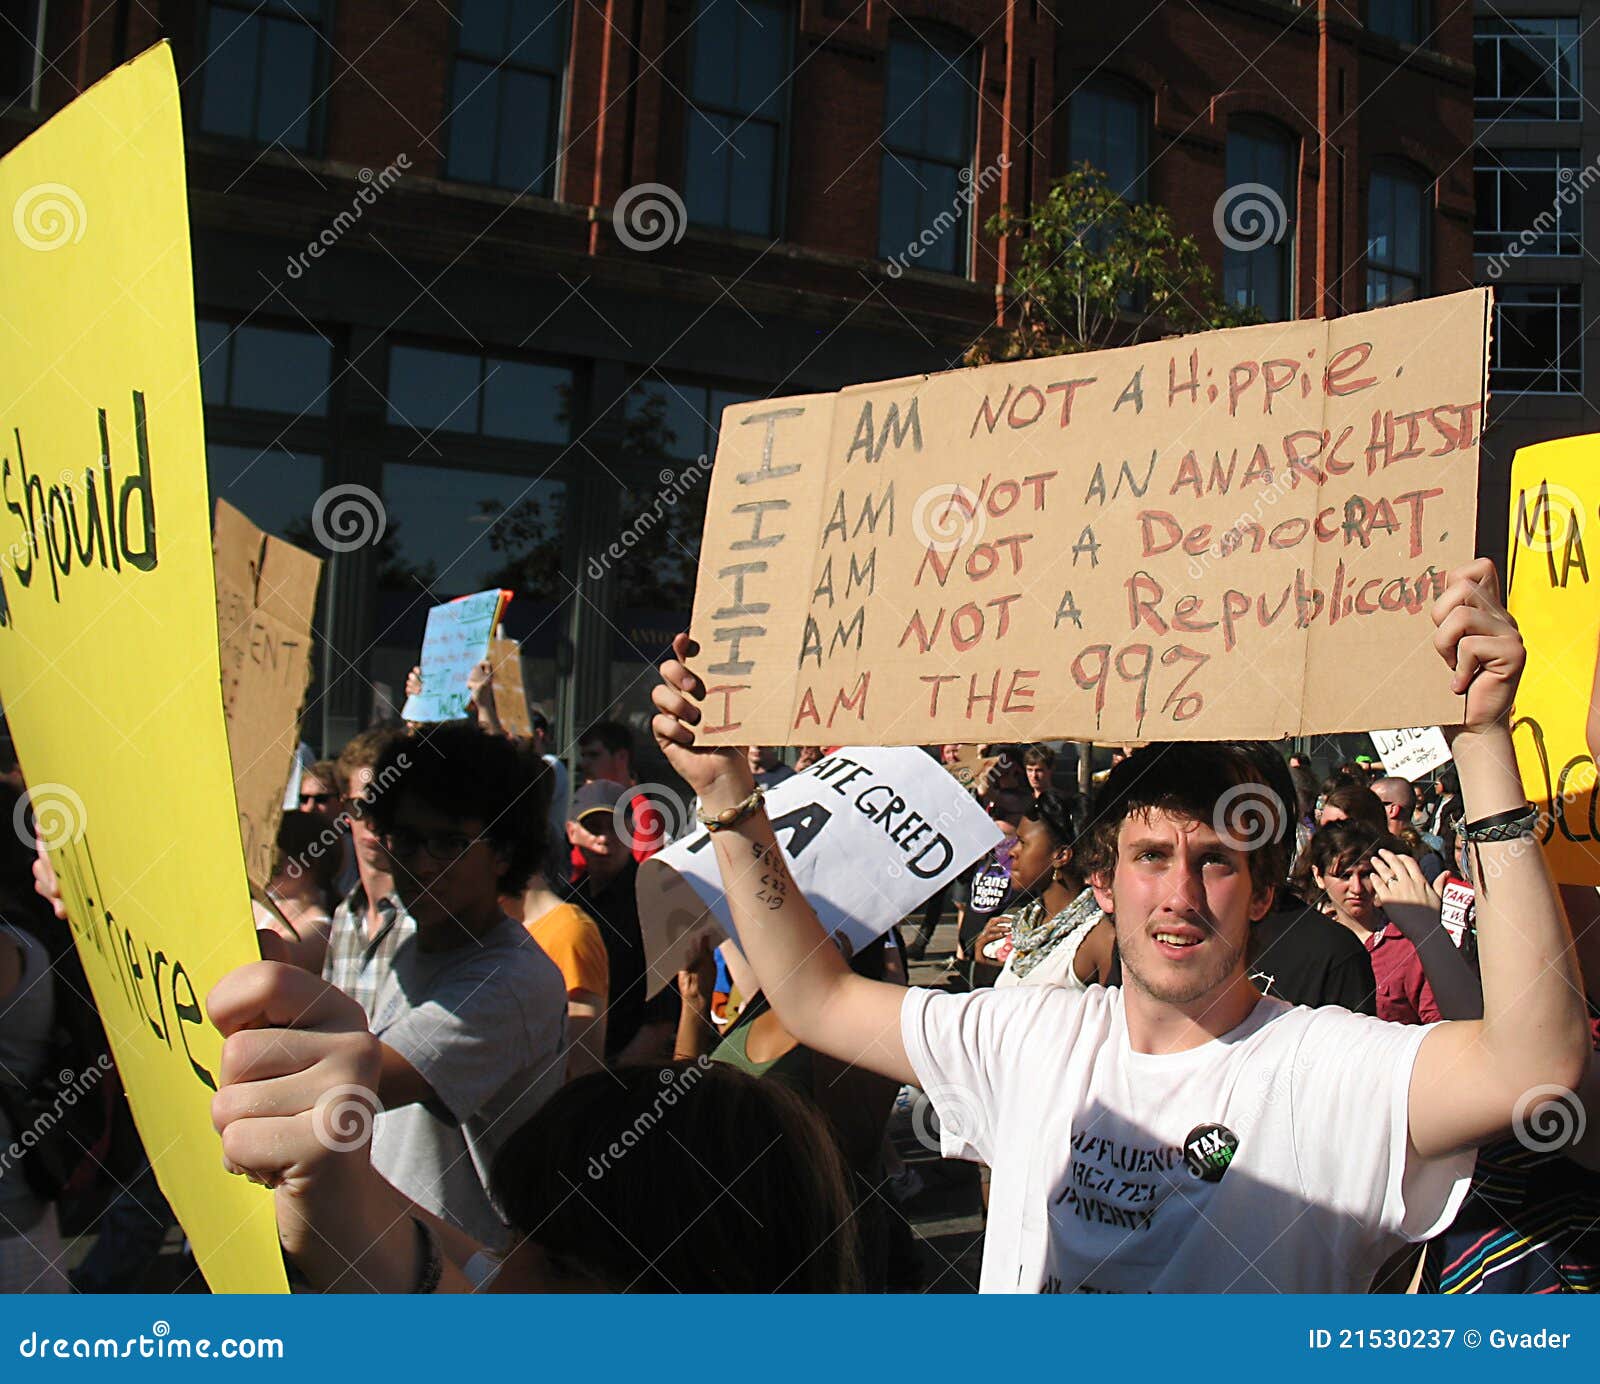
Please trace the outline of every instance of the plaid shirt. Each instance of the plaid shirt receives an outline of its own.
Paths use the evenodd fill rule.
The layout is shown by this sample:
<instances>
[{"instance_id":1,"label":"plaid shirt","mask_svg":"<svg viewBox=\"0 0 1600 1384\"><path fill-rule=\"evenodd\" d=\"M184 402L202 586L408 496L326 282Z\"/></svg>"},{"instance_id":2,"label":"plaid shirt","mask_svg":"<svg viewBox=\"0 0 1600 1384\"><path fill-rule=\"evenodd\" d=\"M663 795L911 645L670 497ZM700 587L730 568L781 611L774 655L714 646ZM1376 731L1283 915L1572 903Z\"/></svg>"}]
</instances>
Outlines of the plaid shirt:
<instances>
[{"instance_id":1,"label":"plaid shirt","mask_svg":"<svg viewBox=\"0 0 1600 1384\"><path fill-rule=\"evenodd\" d=\"M375 938L367 939L367 897L359 881L334 911L322 977L357 1001L371 1019L376 995L388 973L397 948L415 932L415 923L394 894L387 895L378 903L381 925Z\"/></svg>"}]
</instances>

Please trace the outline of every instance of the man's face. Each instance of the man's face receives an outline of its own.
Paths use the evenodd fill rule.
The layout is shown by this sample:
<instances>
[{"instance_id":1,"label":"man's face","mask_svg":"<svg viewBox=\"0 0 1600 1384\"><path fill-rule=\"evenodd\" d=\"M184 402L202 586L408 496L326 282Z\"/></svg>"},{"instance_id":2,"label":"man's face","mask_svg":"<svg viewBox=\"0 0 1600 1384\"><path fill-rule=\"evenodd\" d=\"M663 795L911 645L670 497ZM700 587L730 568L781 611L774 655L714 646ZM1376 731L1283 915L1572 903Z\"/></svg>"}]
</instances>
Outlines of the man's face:
<instances>
[{"instance_id":1,"label":"man's face","mask_svg":"<svg viewBox=\"0 0 1600 1384\"><path fill-rule=\"evenodd\" d=\"M1374 784L1372 790L1383 802L1386 817L1392 830L1408 823L1414 808L1414 796L1409 786L1381 781Z\"/></svg>"},{"instance_id":2,"label":"man's face","mask_svg":"<svg viewBox=\"0 0 1600 1384\"><path fill-rule=\"evenodd\" d=\"M579 764L585 779L590 782L605 780L625 784L631 782L631 774L628 762L629 756L625 750L609 751L600 740L583 742L579 748Z\"/></svg>"},{"instance_id":3,"label":"man's face","mask_svg":"<svg viewBox=\"0 0 1600 1384\"><path fill-rule=\"evenodd\" d=\"M307 773L302 775L299 793L299 811L332 819L339 807L339 797L335 785ZM366 770L369 781L371 772Z\"/></svg>"},{"instance_id":4,"label":"man's face","mask_svg":"<svg viewBox=\"0 0 1600 1384\"><path fill-rule=\"evenodd\" d=\"M1210 824L1156 810L1126 818L1119 829L1117 859L1110 890L1095 882L1096 900L1113 916L1119 953L1129 981L1155 1000L1172 1005L1188 1005L1222 991L1242 972L1251 923L1265 914L1271 905L1272 889L1254 890L1246 852L1226 845Z\"/></svg>"},{"instance_id":5,"label":"man's face","mask_svg":"<svg viewBox=\"0 0 1600 1384\"><path fill-rule=\"evenodd\" d=\"M1028 785L1035 794L1041 793L1049 787L1051 779L1051 766L1044 764L1034 764L1030 763L1025 766Z\"/></svg>"},{"instance_id":6,"label":"man's face","mask_svg":"<svg viewBox=\"0 0 1600 1384\"><path fill-rule=\"evenodd\" d=\"M942 744L941 749L941 763L947 766L954 764L958 760L962 747L958 744Z\"/></svg>"},{"instance_id":7,"label":"man's face","mask_svg":"<svg viewBox=\"0 0 1600 1384\"><path fill-rule=\"evenodd\" d=\"M363 767L354 771L351 777L350 794L345 802L346 816L358 861L367 871L382 874L390 874L390 860L365 813L370 796L373 777L373 768Z\"/></svg>"},{"instance_id":8,"label":"man's face","mask_svg":"<svg viewBox=\"0 0 1600 1384\"><path fill-rule=\"evenodd\" d=\"M451 818L431 809L408 793L403 795L385 842L400 898L418 925L419 934L438 931L455 920L477 920L498 910L499 881L505 869L505 858L482 837L484 822Z\"/></svg>"},{"instance_id":9,"label":"man's face","mask_svg":"<svg viewBox=\"0 0 1600 1384\"><path fill-rule=\"evenodd\" d=\"M582 854L588 875L601 880L613 878L625 868L631 859L630 849L617 830L614 813L607 811L594 811L585 814L581 820L569 821L567 825L568 839Z\"/></svg>"},{"instance_id":10,"label":"man's face","mask_svg":"<svg viewBox=\"0 0 1600 1384\"><path fill-rule=\"evenodd\" d=\"M753 774L771 771L777 767L779 760L776 748L751 745L747 750L747 758L750 769Z\"/></svg>"},{"instance_id":11,"label":"man's face","mask_svg":"<svg viewBox=\"0 0 1600 1384\"><path fill-rule=\"evenodd\" d=\"M1356 924L1368 932L1376 930L1379 912L1373 890L1373 878L1370 859L1346 865L1334 864L1326 874L1313 868L1313 876L1319 888L1324 890L1342 921Z\"/></svg>"}]
</instances>

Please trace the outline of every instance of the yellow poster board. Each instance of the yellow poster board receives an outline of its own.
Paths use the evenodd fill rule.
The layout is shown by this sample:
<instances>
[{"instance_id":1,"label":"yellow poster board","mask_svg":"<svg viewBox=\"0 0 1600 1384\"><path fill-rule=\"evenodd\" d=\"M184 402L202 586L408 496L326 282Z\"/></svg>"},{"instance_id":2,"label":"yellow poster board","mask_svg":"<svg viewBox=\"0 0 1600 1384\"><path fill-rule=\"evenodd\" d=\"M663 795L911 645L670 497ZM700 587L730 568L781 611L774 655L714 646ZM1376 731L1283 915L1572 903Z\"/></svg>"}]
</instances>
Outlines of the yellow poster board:
<instances>
[{"instance_id":1,"label":"yellow poster board","mask_svg":"<svg viewBox=\"0 0 1600 1384\"><path fill-rule=\"evenodd\" d=\"M1596 768L1585 739L1600 631L1600 434L1558 440L1518 450L1512 468L1508 560L1508 602L1528 646L1528 661L1517 699L1512 729L1529 801L1547 812L1540 835L1555 879L1568 884L1600 884L1600 852Z\"/></svg>"},{"instance_id":2,"label":"yellow poster board","mask_svg":"<svg viewBox=\"0 0 1600 1384\"><path fill-rule=\"evenodd\" d=\"M231 1292L287 1291L269 1192L226 1173L208 1108L220 1061L221 1038L204 1016L204 998L222 974L257 957L224 725L179 99L171 53L163 44L115 71L0 161L0 279L7 287L0 342L0 695L33 802L34 824L60 875L74 936L144 1143L211 1288Z\"/></svg>"}]
</instances>

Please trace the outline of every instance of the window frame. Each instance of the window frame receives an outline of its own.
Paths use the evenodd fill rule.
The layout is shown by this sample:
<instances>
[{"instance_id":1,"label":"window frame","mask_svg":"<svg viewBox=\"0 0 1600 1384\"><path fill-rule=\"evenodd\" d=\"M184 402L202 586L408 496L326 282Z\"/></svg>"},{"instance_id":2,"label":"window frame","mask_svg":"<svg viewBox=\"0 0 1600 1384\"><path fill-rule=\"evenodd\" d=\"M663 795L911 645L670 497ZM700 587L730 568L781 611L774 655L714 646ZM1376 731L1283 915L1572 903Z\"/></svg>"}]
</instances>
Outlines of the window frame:
<instances>
[{"instance_id":1,"label":"window frame","mask_svg":"<svg viewBox=\"0 0 1600 1384\"><path fill-rule=\"evenodd\" d=\"M1503 285L1496 290L1492 350L1490 366L1490 389L1499 395L1570 398L1582 397L1585 355L1582 290L1581 283L1520 283ZM1498 357L1507 337L1503 321L1503 309L1512 306L1542 307L1546 304L1515 302L1518 295L1554 291L1557 296L1555 303L1548 305L1556 315L1556 351L1548 371L1559 385L1564 375L1571 375L1571 388L1535 389L1508 382ZM1571 314L1576 328L1575 333L1577 366L1564 370L1560 364L1563 312Z\"/></svg>"},{"instance_id":2,"label":"window frame","mask_svg":"<svg viewBox=\"0 0 1600 1384\"><path fill-rule=\"evenodd\" d=\"M693 0L685 33L688 37L684 83L684 121L680 185L684 190L686 213L691 224L701 228L733 234L764 236L777 241L785 238L794 74L799 32L797 8L783 0L764 0L763 7L777 12L782 20L780 66L784 74L776 117L769 117L698 97L695 88L698 52L696 22L706 0ZM709 116L734 121L737 128L754 123L773 127L774 149L768 230L755 232L737 229L729 223L699 219L688 206L688 187L690 147L694 122ZM723 189L731 212L732 203L731 181L734 165L730 154L728 179ZM715 0L719 3L748 8L738 0ZM737 33L735 29L735 49L737 66Z\"/></svg>"},{"instance_id":3,"label":"window frame","mask_svg":"<svg viewBox=\"0 0 1600 1384\"><path fill-rule=\"evenodd\" d=\"M1368 32L1393 42L1415 47L1423 46L1431 35L1432 6L1429 0L1402 0L1409 8L1416 37L1404 36L1385 28L1376 27L1373 21L1373 13L1377 0L1367 0L1363 22Z\"/></svg>"},{"instance_id":4,"label":"window frame","mask_svg":"<svg viewBox=\"0 0 1600 1384\"><path fill-rule=\"evenodd\" d=\"M1475 72L1492 71L1496 90L1493 96L1480 95L1474 85L1474 119L1487 122L1531 120L1558 123L1580 122L1583 114L1582 29L1578 27L1578 17L1570 15L1544 15L1510 16L1474 15L1473 47ZM1501 57L1503 45L1519 42L1549 41L1555 45L1548 71L1557 71L1562 45L1569 43L1574 77L1574 93L1570 99L1563 98L1558 81L1554 96L1531 98L1507 96L1501 90L1504 67ZM1486 32L1494 24L1510 25L1531 21L1572 25L1571 39L1563 38L1562 33L1534 35ZM1511 102L1525 99L1552 102L1553 109L1550 115L1532 114L1509 109ZM1479 44L1491 45L1494 56L1490 63L1479 61ZM1495 110L1484 109L1488 102L1497 102L1508 108ZM1570 112L1563 114L1564 104L1570 104Z\"/></svg>"},{"instance_id":5,"label":"window frame","mask_svg":"<svg viewBox=\"0 0 1600 1384\"><path fill-rule=\"evenodd\" d=\"M442 127L441 175L445 180L554 200L560 188L565 158L566 93L571 67L573 8L571 0L557 0L560 10L558 43L559 65L553 71L514 57L512 50L493 55L463 47L465 28L460 11L466 0L458 0L453 8L454 42L451 49L447 93L452 108ZM540 185L519 188L498 173L502 157L502 132L506 119L504 85L499 79L506 70L552 80L548 127L551 145ZM456 87L458 68L465 61L492 68L489 79L495 82L495 121L493 168L488 181L465 176L451 164L452 133L459 104ZM516 9L508 2L503 49L510 45L509 27Z\"/></svg>"},{"instance_id":6,"label":"window frame","mask_svg":"<svg viewBox=\"0 0 1600 1384\"><path fill-rule=\"evenodd\" d=\"M1236 186L1227 172L1227 144L1235 135L1278 143L1287 150L1287 194L1284 199L1286 223L1282 237L1250 251L1236 251L1224 245L1222 286L1225 302L1235 302L1227 287L1229 257L1236 255L1256 256L1270 246L1283 254L1279 285L1287 315L1273 320L1296 320L1298 313L1298 266L1297 244L1299 224L1299 174L1303 140L1298 133L1268 116L1252 112L1244 112L1230 118L1224 140L1224 175L1227 187Z\"/></svg>"},{"instance_id":7,"label":"window frame","mask_svg":"<svg viewBox=\"0 0 1600 1384\"><path fill-rule=\"evenodd\" d=\"M1492 225L1483 198L1477 198L1473 235L1475 255L1492 257L1512 254L1516 257L1572 259L1582 255L1583 188L1569 205L1560 198L1561 187L1577 185L1580 162L1580 150L1547 146L1509 148L1475 144L1474 171L1475 188L1480 177L1492 176L1495 184ZM1508 228L1501 223L1502 178L1520 173L1552 174L1558 189L1551 206L1556 218L1554 228L1542 236L1532 226ZM1528 162L1531 156L1553 155L1552 165L1536 165ZM1553 249L1535 248L1542 237L1554 241ZM1496 243L1485 243L1489 236L1499 237ZM1565 223L1570 220L1577 222L1570 230ZM1523 241L1523 235L1532 235L1532 241ZM1572 248L1562 249L1565 240Z\"/></svg>"},{"instance_id":8,"label":"window frame","mask_svg":"<svg viewBox=\"0 0 1600 1384\"><path fill-rule=\"evenodd\" d=\"M961 173L966 172L965 186L971 189L976 178L978 107L981 94L982 56L980 40L958 29L942 24L896 20L890 24L884 59L884 115L878 142L880 151L878 260L890 260L907 255L908 245L885 246L883 219L883 169L890 158L909 170L905 160L935 164L954 170L958 183L962 183ZM893 129L900 121L890 119L888 66L895 43L918 43L940 56L967 64L963 77L973 94L964 107L963 143L967 151L964 163L955 164L894 140ZM961 279L972 278L976 237L975 204L958 196L956 212L961 245L954 268L948 270L917 264L925 272L944 274Z\"/></svg>"},{"instance_id":9,"label":"window frame","mask_svg":"<svg viewBox=\"0 0 1600 1384\"><path fill-rule=\"evenodd\" d=\"M319 42L314 44L311 78L313 97L308 113L306 143L302 146L281 143L282 136L269 141L256 134L243 135L207 128L204 119L207 80L202 78L196 98L195 124L200 135L259 148L277 147L319 157L324 150L331 50L330 35L340 0L318 0L323 12L316 23L308 22L294 11L292 0L206 0L199 45L203 63L209 64L213 27L218 10L224 10L267 23L298 24L312 31ZM251 130L259 126L265 44L257 43L251 99Z\"/></svg>"},{"instance_id":10,"label":"window frame","mask_svg":"<svg viewBox=\"0 0 1600 1384\"><path fill-rule=\"evenodd\" d=\"M1425 170L1410 164L1392 160L1378 160L1370 169L1366 181L1364 203L1366 213L1363 252L1365 305L1369 308L1419 300L1430 295L1433 263L1433 214L1430 193L1438 181ZM1373 237L1372 215L1376 185L1379 179L1405 182L1418 187L1420 212L1419 237L1419 268L1415 271L1399 267L1394 261L1374 261L1370 249ZM1371 295L1374 275L1383 275L1392 281L1398 279L1416 282L1417 292L1411 297L1374 300Z\"/></svg>"},{"instance_id":11,"label":"window frame","mask_svg":"<svg viewBox=\"0 0 1600 1384\"><path fill-rule=\"evenodd\" d=\"M1077 127L1076 104L1085 95L1126 101L1135 108L1138 116L1138 149L1135 156L1140 167L1136 176L1137 194L1129 197L1122 189L1113 188L1131 205L1140 205L1149 201L1150 150L1152 127L1152 104L1149 92L1138 84L1117 74L1098 73L1080 82L1067 100L1067 149L1069 166L1075 168L1083 161L1077 157L1073 147ZM1114 179L1110 169L1091 159L1090 163L1107 176L1108 182Z\"/></svg>"}]
</instances>

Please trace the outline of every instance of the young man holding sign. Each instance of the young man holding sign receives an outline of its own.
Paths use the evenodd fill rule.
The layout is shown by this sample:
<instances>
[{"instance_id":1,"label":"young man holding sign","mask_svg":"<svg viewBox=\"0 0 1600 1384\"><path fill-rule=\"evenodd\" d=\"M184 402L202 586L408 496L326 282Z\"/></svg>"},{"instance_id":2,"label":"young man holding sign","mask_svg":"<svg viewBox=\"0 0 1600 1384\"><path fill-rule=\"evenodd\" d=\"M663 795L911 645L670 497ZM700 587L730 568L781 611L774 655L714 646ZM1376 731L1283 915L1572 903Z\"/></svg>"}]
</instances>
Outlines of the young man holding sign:
<instances>
[{"instance_id":1,"label":"young man holding sign","mask_svg":"<svg viewBox=\"0 0 1600 1384\"><path fill-rule=\"evenodd\" d=\"M1114 920L1125 979L1122 989L1024 989L951 995L886 986L853 974L824 941L810 904L795 890L739 749L694 747L704 683L684 663L698 651L680 635L656 692L655 734L676 771L701 795L738 934L780 1021L807 1046L923 1088L939 1113L944 1154L982 1160L995 1170L981 1287L990 1291L1364 1291L1393 1251L1448 1226L1467 1190L1476 1148L1526 1115L1534 1088L1574 1088L1584 1077L1589 1047L1570 939L1540 855L1519 845L1533 831L1506 723L1526 652L1500 602L1493 565L1482 559L1456 571L1433 609L1437 646L1465 703L1454 750L1478 852L1499 874L1481 902L1484 1019L1408 1029L1335 1009L1305 1010L1260 996L1245 967L1250 926L1272 906L1276 843L1239 810L1267 790L1248 758L1218 745L1163 746L1139 751L1111 776L1087 860L1099 901Z\"/></svg>"}]
</instances>

